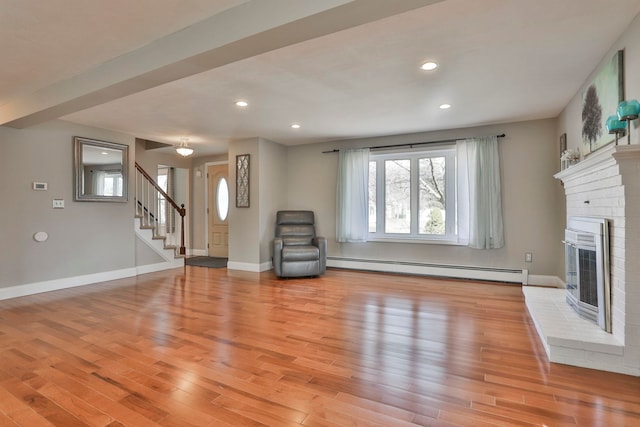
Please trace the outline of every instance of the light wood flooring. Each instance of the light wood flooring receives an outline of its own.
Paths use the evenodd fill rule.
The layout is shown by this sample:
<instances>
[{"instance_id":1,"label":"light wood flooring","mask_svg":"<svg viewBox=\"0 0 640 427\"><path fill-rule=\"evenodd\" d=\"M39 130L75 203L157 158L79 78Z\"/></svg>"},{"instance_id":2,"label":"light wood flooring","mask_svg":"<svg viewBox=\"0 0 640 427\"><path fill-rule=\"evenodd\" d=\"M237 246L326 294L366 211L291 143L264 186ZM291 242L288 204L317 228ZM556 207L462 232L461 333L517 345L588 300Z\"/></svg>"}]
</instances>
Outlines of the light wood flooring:
<instances>
[{"instance_id":1,"label":"light wood flooring","mask_svg":"<svg viewBox=\"0 0 640 427\"><path fill-rule=\"evenodd\" d=\"M319 278L278 280L269 272L259 274L198 267L184 268L0 302L0 426L261 426L582 426L597 427L640 426L640 378L549 363L526 310L520 286L468 282L334 270Z\"/></svg>"}]
</instances>

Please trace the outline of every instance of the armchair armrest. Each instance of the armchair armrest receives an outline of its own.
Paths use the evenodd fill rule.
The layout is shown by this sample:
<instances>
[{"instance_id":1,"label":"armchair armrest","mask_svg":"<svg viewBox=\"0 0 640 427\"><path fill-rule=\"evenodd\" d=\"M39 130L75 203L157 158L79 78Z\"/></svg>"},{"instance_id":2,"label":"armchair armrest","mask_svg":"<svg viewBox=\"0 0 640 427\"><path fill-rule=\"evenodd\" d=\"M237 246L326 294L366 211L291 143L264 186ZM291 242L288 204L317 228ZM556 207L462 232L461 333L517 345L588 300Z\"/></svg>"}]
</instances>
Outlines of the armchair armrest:
<instances>
[{"instance_id":1,"label":"armchair armrest","mask_svg":"<svg viewBox=\"0 0 640 427\"><path fill-rule=\"evenodd\" d=\"M280 277L282 274L282 261L283 239L276 236L273 241L273 252L272 261L276 276Z\"/></svg>"},{"instance_id":2,"label":"armchair armrest","mask_svg":"<svg viewBox=\"0 0 640 427\"><path fill-rule=\"evenodd\" d=\"M319 263L320 265L319 270L319 274L323 274L326 270L327 248L327 242L326 238L322 237L316 237L312 240L313 245L319 248L319 254L320 258Z\"/></svg>"}]
</instances>

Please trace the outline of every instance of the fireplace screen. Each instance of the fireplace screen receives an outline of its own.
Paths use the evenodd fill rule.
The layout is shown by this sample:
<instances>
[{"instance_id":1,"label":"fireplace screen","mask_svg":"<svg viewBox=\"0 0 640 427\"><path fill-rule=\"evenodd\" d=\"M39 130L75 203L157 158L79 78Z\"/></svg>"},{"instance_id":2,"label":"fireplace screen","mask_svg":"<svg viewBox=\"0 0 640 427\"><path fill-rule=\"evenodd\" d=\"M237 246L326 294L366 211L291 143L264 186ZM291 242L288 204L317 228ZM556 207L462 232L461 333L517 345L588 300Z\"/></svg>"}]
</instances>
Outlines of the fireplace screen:
<instances>
[{"instance_id":1,"label":"fireplace screen","mask_svg":"<svg viewBox=\"0 0 640 427\"><path fill-rule=\"evenodd\" d=\"M569 221L569 228L565 230L566 269L567 301L581 316L595 322L604 330L611 333L611 312L609 274L608 220L599 218L571 217Z\"/></svg>"},{"instance_id":2,"label":"fireplace screen","mask_svg":"<svg viewBox=\"0 0 640 427\"><path fill-rule=\"evenodd\" d=\"M596 250L584 250L580 249L578 252L579 263L578 261L579 270L579 276L581 280L580 285L580 294L579 299L585 303L598 308L598 292L597 273Z\"/></svg>"}]
</instances>

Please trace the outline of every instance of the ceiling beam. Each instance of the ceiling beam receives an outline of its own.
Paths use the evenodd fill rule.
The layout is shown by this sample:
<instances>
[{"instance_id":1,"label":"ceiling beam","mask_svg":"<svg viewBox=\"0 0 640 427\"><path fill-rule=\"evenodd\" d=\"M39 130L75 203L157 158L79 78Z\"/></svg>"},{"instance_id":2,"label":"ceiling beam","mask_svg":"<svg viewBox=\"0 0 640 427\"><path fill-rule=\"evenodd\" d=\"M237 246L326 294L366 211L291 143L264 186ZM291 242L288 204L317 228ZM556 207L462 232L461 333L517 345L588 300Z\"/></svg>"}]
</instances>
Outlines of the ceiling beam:
<instances>
[{"instance_id":1,"label":"ceiling beam","mask_svg":"<svg viewBox=\"0 0 640 427\"><path fill-rule=\"evenodd\" d=\"M319 37L442 1L438 0L336 0L310 1L288 0L252 0L157 40L143 47L108 61L100 66L27 95L17 97L0 106L0 125L18 128L25 128L149 89L167 83L273 50Z\"/></svg>"}]
</instances>

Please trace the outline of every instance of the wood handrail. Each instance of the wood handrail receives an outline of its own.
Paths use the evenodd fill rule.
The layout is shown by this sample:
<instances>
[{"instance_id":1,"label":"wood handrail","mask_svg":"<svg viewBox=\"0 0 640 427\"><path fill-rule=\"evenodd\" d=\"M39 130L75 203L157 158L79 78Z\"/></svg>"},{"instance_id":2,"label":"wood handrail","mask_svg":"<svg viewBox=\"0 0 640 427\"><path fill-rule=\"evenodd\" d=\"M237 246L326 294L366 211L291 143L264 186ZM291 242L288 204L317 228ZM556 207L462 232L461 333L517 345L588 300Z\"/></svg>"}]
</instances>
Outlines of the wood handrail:
<instances>
[{"instance_id":1,"label":"wood handrail","mask_svg":"<svg viewBox=\"0 0 640 427\"><path fill-rule=\"evenodd\" d=\"M136 161L135 166L136 170L140 172L147 181L149 183L155 188L158 193L162 195L169 204L177 211L181 218L181 245L179 249L179 254L184 255L186 254L184 225L186 213L186 208L185 210L184 204L178 205L157 183Z\"/></svg>"},{"instance_id":2,"label":"wood handrail","mask_svg":"<svg viewBox=\"0 0 640 427\"><path fill-rule=\"evenodd\" d=\"M180 214L182 216L186 215L185 214L184 204L182 207L178 206L176 202L165 192L147 172L135 161L135 167L153 186Z\"/></svg>"}]
</instances>

